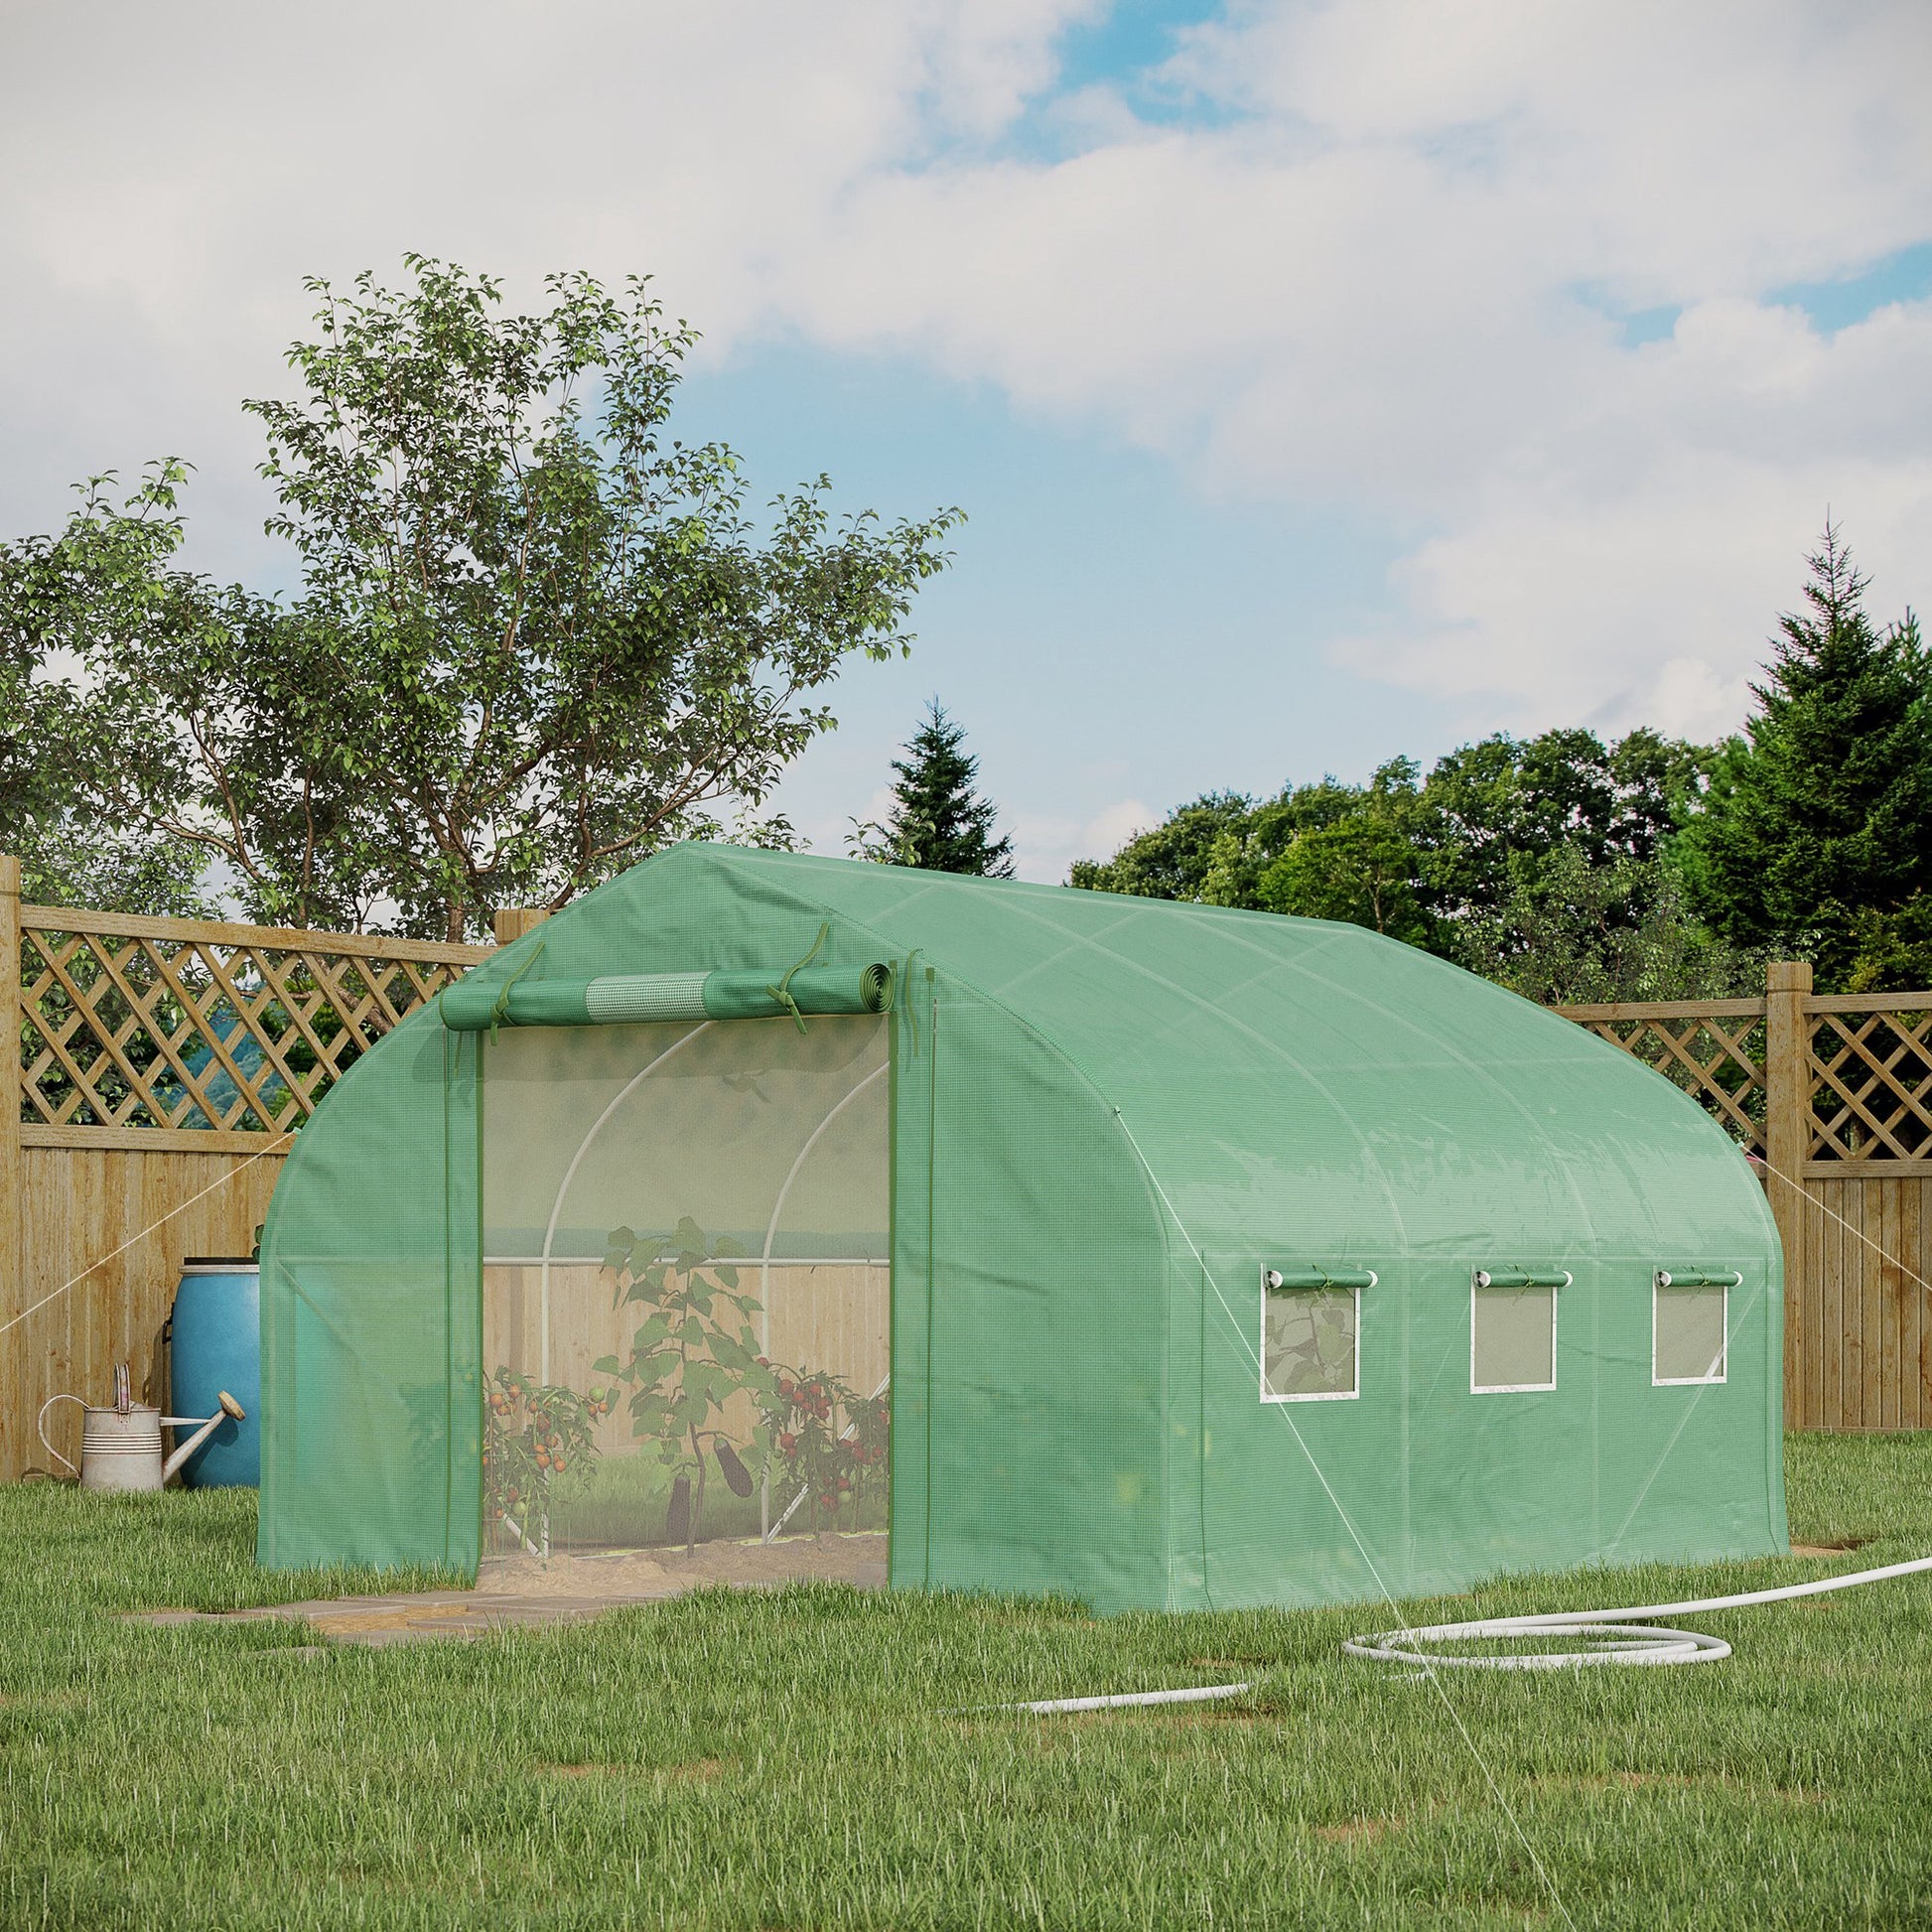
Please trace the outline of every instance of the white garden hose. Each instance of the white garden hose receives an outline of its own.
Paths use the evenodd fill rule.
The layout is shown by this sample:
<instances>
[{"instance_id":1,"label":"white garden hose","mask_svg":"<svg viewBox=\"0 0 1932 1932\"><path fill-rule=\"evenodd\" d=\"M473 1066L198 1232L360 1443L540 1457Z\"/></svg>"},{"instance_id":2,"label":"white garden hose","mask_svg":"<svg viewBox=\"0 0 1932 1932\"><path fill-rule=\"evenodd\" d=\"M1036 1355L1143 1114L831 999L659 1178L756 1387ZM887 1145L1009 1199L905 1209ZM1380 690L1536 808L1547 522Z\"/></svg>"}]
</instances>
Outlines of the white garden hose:
<instances>
[{"instance_id":1,"label":"white garden hose","mask_svg":"<svg viewBox=\"0 0 1932 1932\"><path fill-rule=\"evenodd\" d=\"M1668 1603L1482 1619L1404 1628L1352 1639L1341 1645L1345 1655L1369 1660L1407 1664L1426 1670L1439 1666L1508 1670L1538 1670L1597 1664L1658 1665L1718 1661L1730 1654L1730 1645L1714 1637L1647 1624L1636 1620L1756 1605L1830 1592L1932 1570L1932 1556L1873 1569L1776 1588ZM1586 1637L1596 1640L1583 1649L1513 1654L1458 1655L1426 1648L1448 1642L1496 1640L1525 1635Z\"/></svg>"},{"instance_id":2,"label":"white garden hose","mask_svg":"<svg viewBox=\"0 0 1932 1932\"><path fill-rule=\"evenodd\" d=\"M1203 1702L1242 1695L1254 1688L1246 1682L1227 1685L1047 1700L999 1706L991 1709L1040 1715L1073 1714L1101 1710Z\"/></svg>"},{"instance_id":3,"label":"white garden hose","mask_svg":"<svg viewBox=\"0 0 1932 1932\"><path fill-rule=\"evenodd\" d=\"M1598 1665L1663 1665L1719 1661L1731 1654L1731 1646L1719 1638L1634 1621L1791 1600L1932 1571L1932 1556L1887 1566L1770 1589L1658 1604L1537 1614L1406 1627L1348 1640L1340 1646L1345 1655L1372 1661L1407 1664L1427 1673L1439 1666L1524 1671ZM1040 1701L994 1707L1000 1710L1042 1715L1206 1701L1241 1695L1254 1687L1241 1684ZM1426 1648L1447 1642L1503 1639L1521 1635L1573 1636L1596 1639L1586 1649L1510 1654L1458 1655Z\"/></svg>"}]
</instances>

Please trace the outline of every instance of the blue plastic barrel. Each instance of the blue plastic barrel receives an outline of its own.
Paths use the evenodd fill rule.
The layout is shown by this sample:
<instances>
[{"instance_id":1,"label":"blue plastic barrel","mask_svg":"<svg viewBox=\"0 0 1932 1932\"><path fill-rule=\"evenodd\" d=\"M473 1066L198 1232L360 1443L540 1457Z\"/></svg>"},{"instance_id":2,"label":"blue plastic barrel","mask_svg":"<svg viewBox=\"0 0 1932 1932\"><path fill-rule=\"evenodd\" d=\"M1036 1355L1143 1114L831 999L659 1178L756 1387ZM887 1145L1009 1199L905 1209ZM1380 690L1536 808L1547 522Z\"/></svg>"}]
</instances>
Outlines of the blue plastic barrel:
<instances>
[{"instance_id":1,"label":"blue plastic barrel","mask_svg":"<svg viewBox=\"0 0 1932 1932\"><path fill-rule=\"evenodd\" d=\"M260 1369L258 1265L252 1260L190 1257L184 1264L171 1318L171 1415L204 1418L217 1413L219 1392L226 1389L246 1412L245 1421L226 1419L182 1466L183 1480L193 1487L260 1485ZM190 1432L176 1430L177 1444Z\"/></svg>"}]
</instances>

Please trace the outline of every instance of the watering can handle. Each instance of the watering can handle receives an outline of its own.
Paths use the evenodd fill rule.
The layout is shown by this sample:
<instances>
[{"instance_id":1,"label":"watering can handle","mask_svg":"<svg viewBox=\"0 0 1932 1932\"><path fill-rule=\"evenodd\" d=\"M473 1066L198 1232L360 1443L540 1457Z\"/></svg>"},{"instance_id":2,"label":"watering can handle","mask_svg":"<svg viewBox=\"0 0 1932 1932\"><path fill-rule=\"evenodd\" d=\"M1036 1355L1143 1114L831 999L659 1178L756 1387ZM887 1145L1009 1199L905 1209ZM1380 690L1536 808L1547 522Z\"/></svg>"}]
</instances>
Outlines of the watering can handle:
<instances>
[{"instance_id":1,"label":"watering can handle","mask_svg":"<svg viewBox=\"0 0 1932 1932\"><path fill-rule=\"evenodd\" d=\"M54 1459L65 1465L74 1477L78 1478L79 1472L53 1445L46 1436L44 1426L47 1413L58 1402L64 1400L73 1402L84 1409L85 1405L78 1397L65 1393L59 1393L49 1398L40 1411L37 1421L37 1432L43 1445Z\"/></svg>"}]
</instances>

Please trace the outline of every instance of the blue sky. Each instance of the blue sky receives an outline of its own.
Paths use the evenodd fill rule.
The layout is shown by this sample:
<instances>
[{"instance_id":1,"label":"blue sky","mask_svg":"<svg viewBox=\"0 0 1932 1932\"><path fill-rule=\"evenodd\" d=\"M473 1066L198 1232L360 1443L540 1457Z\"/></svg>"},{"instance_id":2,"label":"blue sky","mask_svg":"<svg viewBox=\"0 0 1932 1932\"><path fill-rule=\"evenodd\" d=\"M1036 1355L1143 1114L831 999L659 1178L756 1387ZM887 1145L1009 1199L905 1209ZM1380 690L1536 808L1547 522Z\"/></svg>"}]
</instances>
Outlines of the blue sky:
<instances>
[{"instance_id":1,"label":"blue sky","mask_svg":"<svg viewBox=\"0 0 1932 1932\"><path fill-rule=\"evenodd\" d=\"M936 695L967 729L987 792L1019 818L1035 852L1103 857L1080 838L1100 810L1137 802L1143 820L1206 788L1273 789L1287 778L1365 770L1395 750L1439 735L1438 706L1355 678L1323 660L1321 639L1370 608L1397 548L1363 521L1213 490L1188 481L1172 462L1103 434L1026 418L986 385L951 382L900 360L842 356L793 345L753 348L686 384L685 415L746 455L758 485L831 473L840 502L916 515L954 503L967 511L949 572L921 591L911 623L919 638L909 661L855 667L836 694L842 729L810 751L785 787L782 806L835 852L850 817L878 814L891 752Z\"/></svg>"},{"instance_id":2,"label":"blue sky","mask_svg":"<svg viewBox=\"0 0 1932 1932\"><path fill-rule=\"evenodd\" d=\"M965 507L953 569L920 596L911 663L855 666L833 694L843 728L799 762L777 801L824 850L879 805L890 758L935 693L964 723L1031 877L1049 879L1198 791L1366 772L1397 752L1426 759L1482 732L1572 723L1716 736L1742 720L1749 678L1829 505L1871 575L1880 616L1926 599L1932 509L1932 12L1918 0L1766 0L1689 9L1653 0L1242 0L1228 6L1064 0L720 0L704 9L558 0L544 45L596 50L567 64L536 55L519 0L345 2L321 41L299 21L191 0L167 13L111 0L97 14L12 13L0 28L0 527L47 528L71 478L171 451L194 458L197 560L261 583L282 567L259 535L258 438L237 401L285 385L278 350L303 325L302 275L394 270L407 247L497 270L526 299L549 267L653 273L667 305L706 332L681 403L685 429L733 442L765 492L829 471L841 504L906 514Z\"/></svg>"}]
</instances>

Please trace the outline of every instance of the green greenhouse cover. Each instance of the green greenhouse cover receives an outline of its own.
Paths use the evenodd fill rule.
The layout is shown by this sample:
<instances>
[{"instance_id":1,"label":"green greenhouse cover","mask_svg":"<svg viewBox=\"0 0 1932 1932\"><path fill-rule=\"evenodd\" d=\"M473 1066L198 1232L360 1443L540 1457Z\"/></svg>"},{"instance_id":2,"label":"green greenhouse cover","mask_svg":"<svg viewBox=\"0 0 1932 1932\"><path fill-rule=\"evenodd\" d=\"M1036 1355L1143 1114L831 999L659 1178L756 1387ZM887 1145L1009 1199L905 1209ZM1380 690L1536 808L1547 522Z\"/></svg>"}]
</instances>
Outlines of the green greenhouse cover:
<instances>
[{"instance_id":1,"label":"green greenhouse cover","mask_svg":"<svg viewBox=\"0 0 1932 1932\"><path fill-rule=\"evenodd\" d=\"M1736 1145L1673 1084L1578 1026L1409 947L1348 925L706 844L666 850L564 909L366 1052L301 1132L263 1236L264 1460L259 1556L264 1564L440 1562L473 1572L486 1546L540 1547L530 1500L485 1473L504 1405L589 1404L598 1483L649 1485L628 1448L676 1438L645 1358L701 1326L722 1336L682 1392L736 1449L713 1468L714 1497L751 1466L769 1500L790 1478L750 1353L795 1334L890 1411L890 1585L1070 1593L1101 1609L1317 1603L1456 1589L1503 1571L1783 1553L1781 1249L1760 1185ZM823 988L822 1013L759 1003L789 972ZM877 1342L839 1312L839 1296L876 1298ZM631 1336L637 1294L688 1296ZM631 1420L597 1409L621 1374ZM626 981L591 1021L586 988Z\"/></svg>"}]
</instances>

